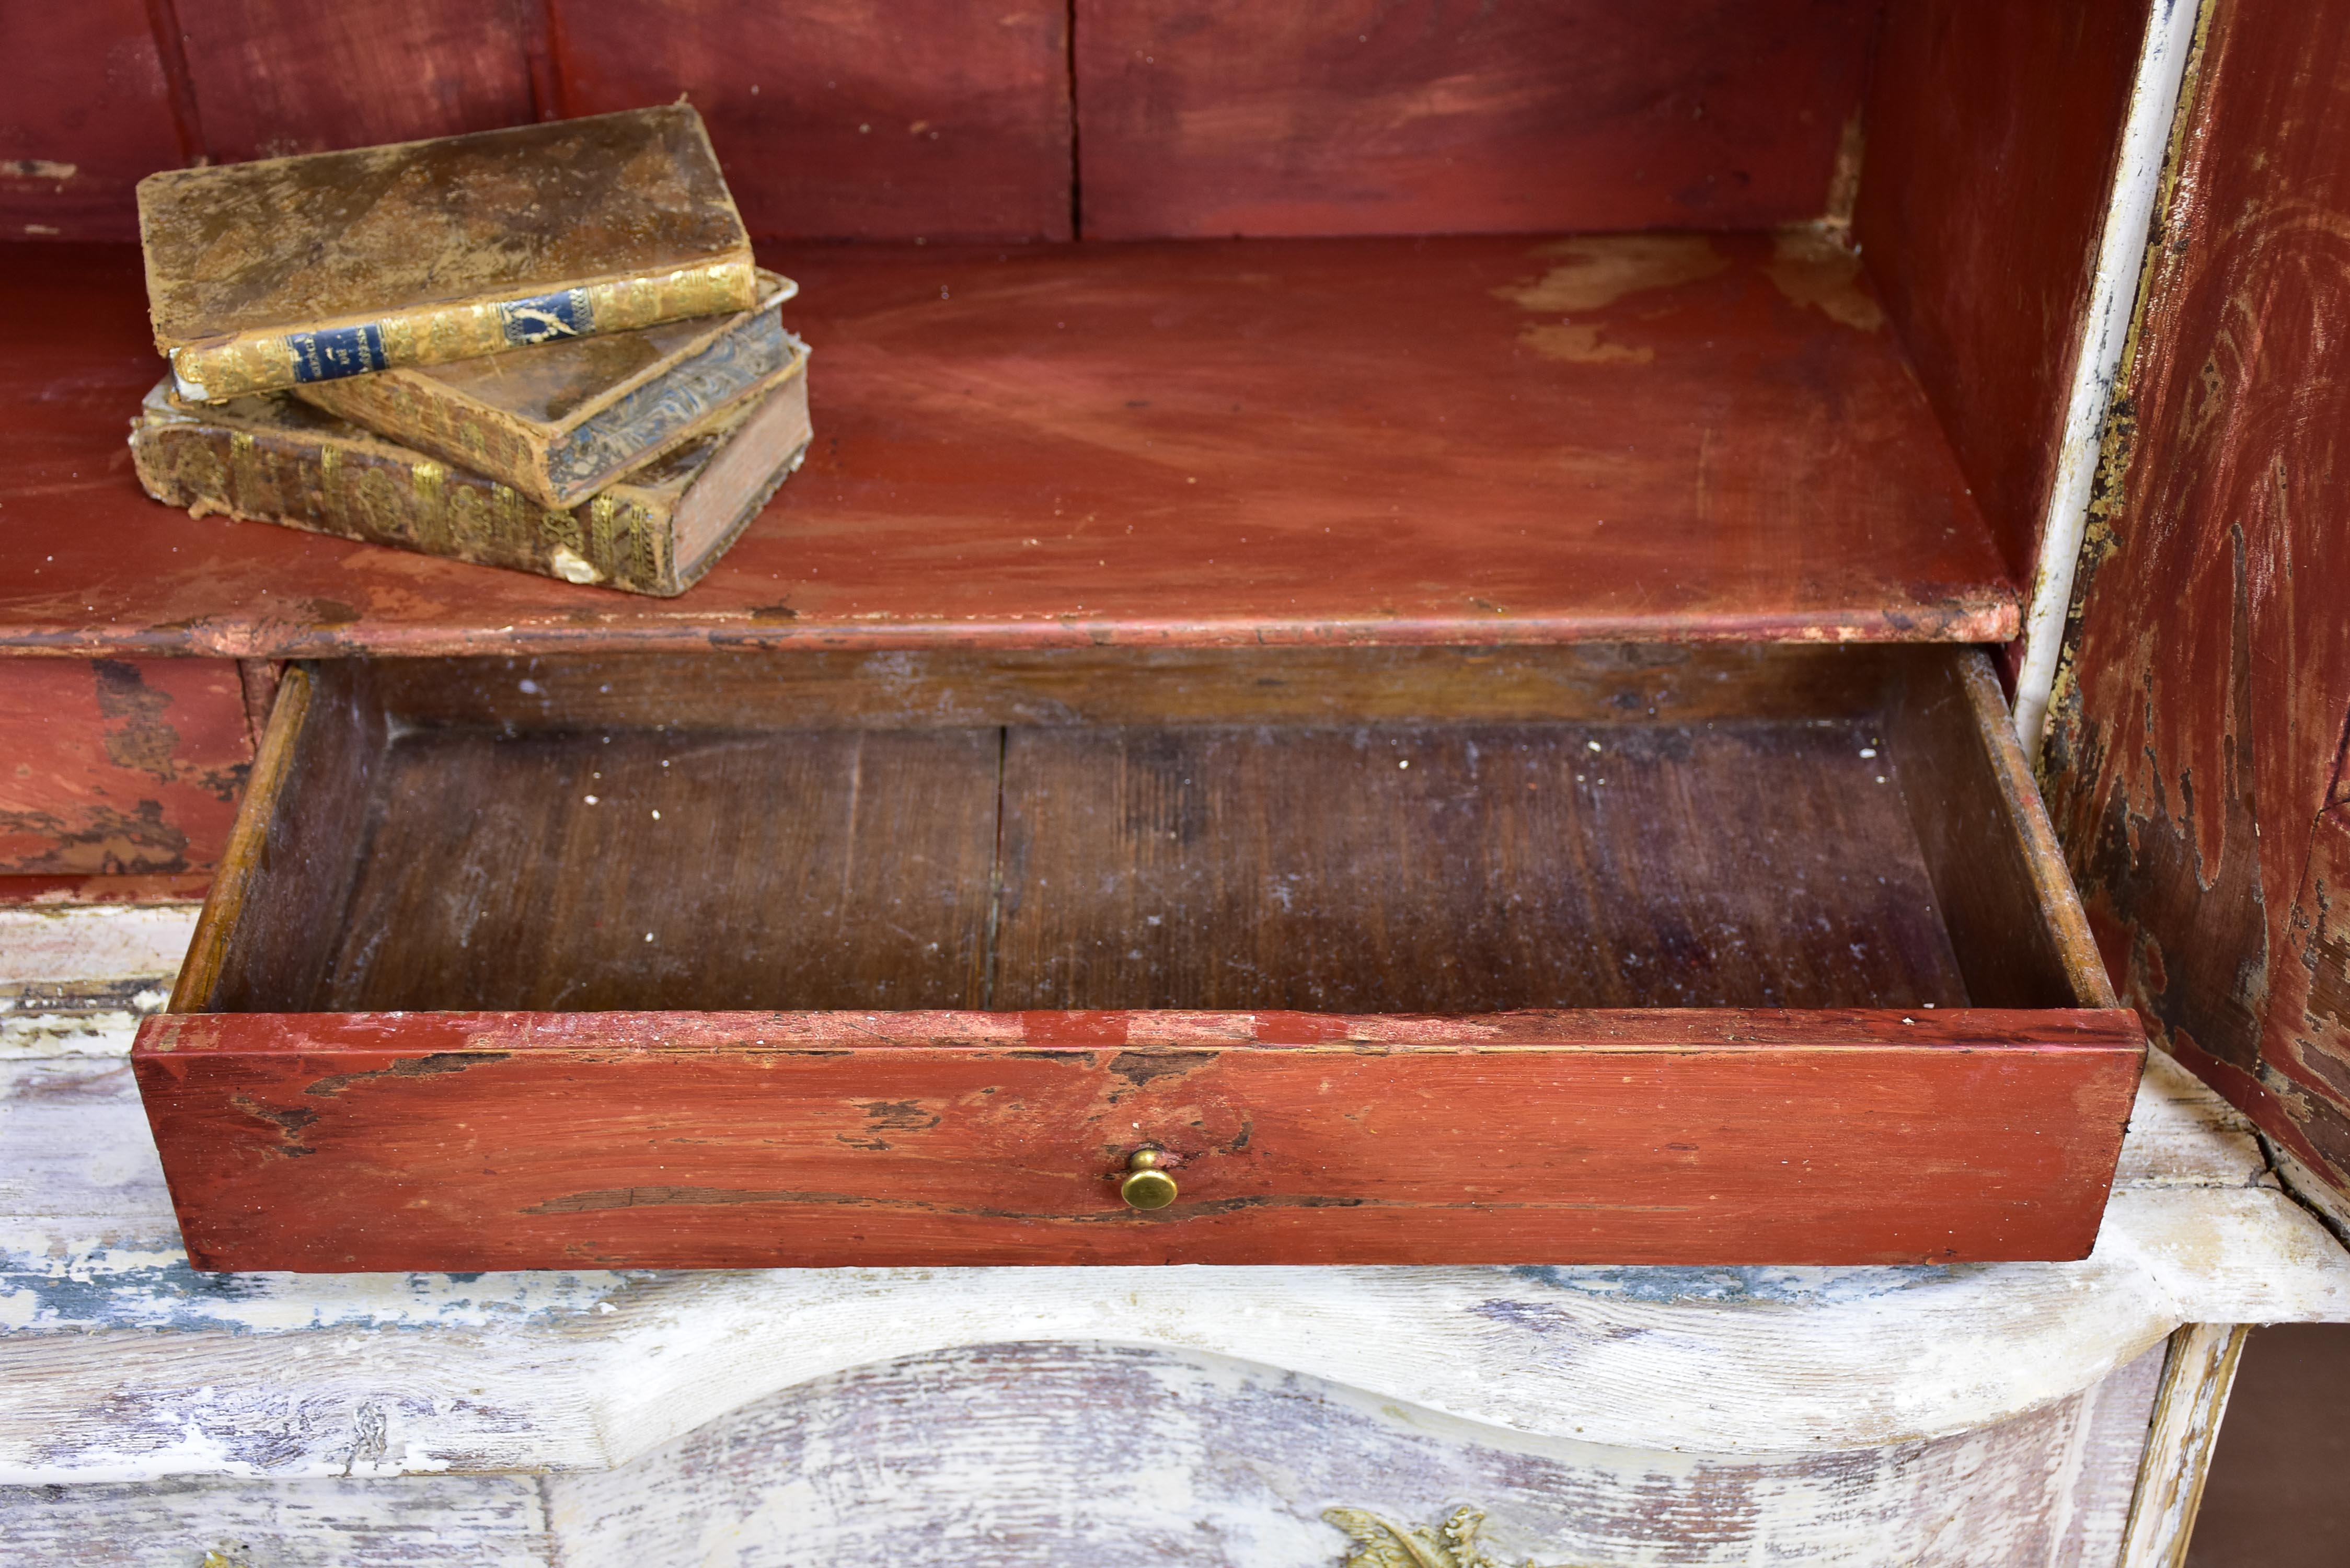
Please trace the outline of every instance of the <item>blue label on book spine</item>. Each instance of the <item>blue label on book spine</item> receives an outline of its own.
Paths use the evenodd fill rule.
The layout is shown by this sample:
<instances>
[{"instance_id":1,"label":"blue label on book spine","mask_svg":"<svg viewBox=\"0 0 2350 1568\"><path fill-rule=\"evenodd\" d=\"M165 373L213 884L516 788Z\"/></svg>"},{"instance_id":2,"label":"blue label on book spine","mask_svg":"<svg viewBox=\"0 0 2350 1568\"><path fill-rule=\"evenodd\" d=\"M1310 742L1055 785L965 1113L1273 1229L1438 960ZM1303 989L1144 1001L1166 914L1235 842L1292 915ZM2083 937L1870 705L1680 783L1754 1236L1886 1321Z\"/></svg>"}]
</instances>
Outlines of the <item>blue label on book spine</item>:
<instances>
[{"instance_id":1,"label":"blue label on book spine","mask_svg":"<svg viewBox=\"0 0 2350 1568\"><path fill-rule=\"evenodd\" d=\"M594 330L590 300L587 289L575 288L546 296L503 304L498 306L504 338L509 346L523 347L588 334Z\"/></svg>"},{"instance_id":2,"label":"blue label on book spine","mask_svg":"<svg viewBox=\"0 0 2350 1568\"><path fill-rule=\"evenodd\" d=\"M286 340L292 352L295 375L298 383L338 379L381 370L387 368L380 325L370 324L365 326L332 328L288 335Z\"/></svg>"}]
</instances>

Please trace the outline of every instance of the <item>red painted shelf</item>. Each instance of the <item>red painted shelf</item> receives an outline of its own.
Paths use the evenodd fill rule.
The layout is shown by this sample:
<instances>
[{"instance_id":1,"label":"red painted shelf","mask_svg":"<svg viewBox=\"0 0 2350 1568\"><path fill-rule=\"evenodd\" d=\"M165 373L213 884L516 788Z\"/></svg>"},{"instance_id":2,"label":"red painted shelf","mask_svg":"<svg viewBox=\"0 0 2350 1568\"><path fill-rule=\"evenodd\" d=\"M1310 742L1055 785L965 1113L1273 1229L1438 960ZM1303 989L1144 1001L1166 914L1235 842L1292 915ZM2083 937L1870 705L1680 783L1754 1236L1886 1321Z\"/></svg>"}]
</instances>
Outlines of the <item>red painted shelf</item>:
<instances>
[{"instance_id":1,"label":"red painted shelf","mask_svg":"<svg viewBox=\"0 0 2350 1568\"><path fill-rule=\"evenodd\" d=\"M1688 639L2001 640L2018 630L2018 592L1896 339L1851 259L1801 236L1643 234L1606 237L1271 240L1000 247L779 246L762 258L804 285L786 321L810 341L817 440L804 468L702 586L672 601L644 599L164 508L140 494L123 442L129 419L162 369L149 342L135 250L32 243L0 247L0 649L275 655L660 646L1499 641Z\"/></svg>"}]
</instances>

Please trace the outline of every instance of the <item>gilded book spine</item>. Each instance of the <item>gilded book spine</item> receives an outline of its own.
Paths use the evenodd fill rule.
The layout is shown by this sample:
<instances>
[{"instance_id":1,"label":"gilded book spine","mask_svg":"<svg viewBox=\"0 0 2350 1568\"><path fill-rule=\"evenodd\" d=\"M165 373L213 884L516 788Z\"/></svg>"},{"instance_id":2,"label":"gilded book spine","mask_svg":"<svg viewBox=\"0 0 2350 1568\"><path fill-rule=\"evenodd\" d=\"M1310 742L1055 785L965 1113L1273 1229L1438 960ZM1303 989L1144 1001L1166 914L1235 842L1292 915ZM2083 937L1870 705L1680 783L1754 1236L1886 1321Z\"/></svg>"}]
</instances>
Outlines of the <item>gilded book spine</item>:
<instances>
[{"instance_id":1,"label":"gilded book spine","mask_svg":"<svg viewBox=\"0 0 2350 1568\"><path fill-rule=\"evenodd\" d=\"M757 301L760 279L748 254L736 258L653 275L608 280L551 293L414 307L382 317L281 333L245 333L223 340L177 345L168 349L175 388L183 400L211 401L378 371L397 366L445 363L572 337L637 329L671 320L750 309Z\"/></svg>"},{"instance_id":2,"label":"gilded book spine","mask_svg":"<svg viewBox=\"0 0 2350 1568\"><path fill-rule=\"evenodd\" d=\"M567 581L663 596L676 594L671 499L622 487L567 512L542 507L504 485L391 445L317 431L242 427L196 416L144 419L135 426L131 444L137 473L150 495L198 515L223 514L481 564L529 571Z\"/></svg>"}]
</instances>

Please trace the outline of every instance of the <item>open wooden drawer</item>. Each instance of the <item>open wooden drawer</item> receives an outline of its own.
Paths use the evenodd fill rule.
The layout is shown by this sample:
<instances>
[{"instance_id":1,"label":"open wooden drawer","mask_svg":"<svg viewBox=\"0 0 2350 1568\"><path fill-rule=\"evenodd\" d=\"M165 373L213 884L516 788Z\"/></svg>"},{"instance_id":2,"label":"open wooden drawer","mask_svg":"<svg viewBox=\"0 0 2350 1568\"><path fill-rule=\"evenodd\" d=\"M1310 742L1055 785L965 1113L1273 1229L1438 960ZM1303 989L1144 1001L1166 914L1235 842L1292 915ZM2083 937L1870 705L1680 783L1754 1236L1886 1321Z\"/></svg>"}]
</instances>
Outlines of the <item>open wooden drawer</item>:
<instances>
[{"instance_id":1,"label":"open wooden drawer","mask_svg":"<svg viewBox=\"0 0 2350 1568\"><path fill-rule=\"evenodd\" d=\"M197 1268L343 1270L1115 1262L1868 1262L2079 1257L2094 1241L2144 1050L2135 1014L2115 1008L1981 655L1945 647L1628 647L845 652L322 662L290 672L172 1009L142 1028L134 1062ZM1177 1190L1147 1212L1121 1197L1142 1150Z\"/></svg>"}]
</instances>

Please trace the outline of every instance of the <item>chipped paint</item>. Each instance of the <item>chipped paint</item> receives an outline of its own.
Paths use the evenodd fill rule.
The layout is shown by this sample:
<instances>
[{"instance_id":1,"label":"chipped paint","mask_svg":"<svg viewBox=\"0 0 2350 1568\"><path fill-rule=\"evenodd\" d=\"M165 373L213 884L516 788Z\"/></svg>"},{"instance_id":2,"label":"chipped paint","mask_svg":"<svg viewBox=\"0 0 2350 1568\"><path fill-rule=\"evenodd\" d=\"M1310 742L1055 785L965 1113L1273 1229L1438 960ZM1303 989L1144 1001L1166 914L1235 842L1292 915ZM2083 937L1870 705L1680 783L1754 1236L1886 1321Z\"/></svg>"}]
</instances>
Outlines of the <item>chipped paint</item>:
<instances>
[{"instance_id":1,"label":"chipped paint","mask_svg":"<svg viewBox=\"0 0 2350 1568\"><path fill-rule=\"evenodd\" d=\"M2138 302L2147 296L2158 249L2149 242L2149 227L2175 174L2186 123L2178 109L2188 72L2199 51L2199 0L2154 0L2135 76L2067 398L2056 469L2044 505L2013 705L2016 729L2028 759L2037 760L2043 745L2058 661L2112 409L2135 334Z\"/></svg>"},{"instance_id":2,"label":"chipped paint","mask_svg":"<svg viewBox=\"0 0 2350 1568\"><path fill-rule=\"evenodd\" d=\"M2350 720L2350 625L2338 605L2350 568L2339 524L2350 482L2336 452L2345 405L2336 363L2350 269L2350 190L2339 148L2350 121L2350 89L2330 74L2303 68L2350 44L2350 21L2327 19L2322 36L2257 13L2211 8L2148 261L2143 318L2133 331L2088 509L2062 664L2054 680L2043 784L2106 961L2154 1035L2239 1105L2298 1168L2350 1190L2350 1033L2324 1018L2350 954L2326 938L2325 869L2338 856L2330 823Z\"/></svg>"},{"instance_id":3,"label":"chipped paint","mask_svg":"<svg viewBox=\"0 0 2350 1568\"><path fill-rule=\"evenodd\" d=\"M10 659L0 670L0 753L10 764L0 772L0 874L26 876L170 875L208 868L224 842L253 752L238 670L227 660L174 662L102 659L94 660Z\"/></svg>"},{"instance_id":4,"label":"chipped paint","mask_svg":"<svg viewBox=\"0 0 2350 1568\"><path fill-rule=\"evenodd\" d=\"M1764 270L1776 289L1794 305L1817 310L1843 325L1866 332L1879 331L1885 323L1884 308L1864 286L1861 258L1844 234L1824 226L1807 225L1781 231L1774 238L1773 258Z\"/></svg>"},{"instance_id":5,"label":"chipped paint","mask_svg":"<svg viewBox=\"0 0 2350 1568\"><path fill-rule=\"evenodd\" d=\"M1539 279L1496 287L1492 295L1532 313L1562 314L1605 309L1631 296L1667 290L1717 275L1729 268L1730 261L1702 234L1630 234L1590 236L1544 243L1528 252L1536 259L1557 260Z\"/></svg>"},{"instance_id":6,"label":"chipped paint","mask_svg":"<svg viewBox=\"0 0 2350 1568\"><path fill-rule=\"evenodd\" d=\"M467 1274L432 1273L315 1276L208 1273L193 1271L169 1229L143 1239L127 1232L69 1235L18 1221L0 1222L0 1325L11 1330L46 1332L130 1328L249 1335L342 1328L456 1330L555 1323L594 1315L598 1305L657 1275L600 1272Z\"/></svg>"}]
</instances>

